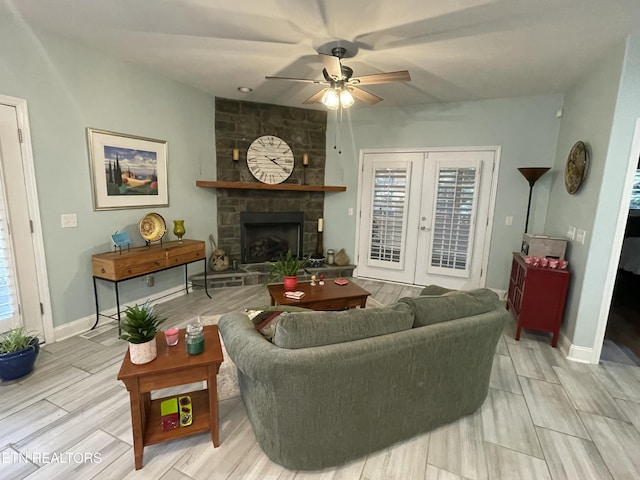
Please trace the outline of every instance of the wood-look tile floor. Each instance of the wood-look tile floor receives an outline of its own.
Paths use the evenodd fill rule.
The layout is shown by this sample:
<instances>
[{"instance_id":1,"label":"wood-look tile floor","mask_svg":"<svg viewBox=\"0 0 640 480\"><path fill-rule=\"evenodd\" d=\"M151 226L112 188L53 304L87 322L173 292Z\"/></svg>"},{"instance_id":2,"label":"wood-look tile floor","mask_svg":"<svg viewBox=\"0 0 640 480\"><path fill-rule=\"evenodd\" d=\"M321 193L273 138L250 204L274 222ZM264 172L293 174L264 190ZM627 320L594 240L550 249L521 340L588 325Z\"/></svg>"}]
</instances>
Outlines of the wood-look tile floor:
<instances>
[{"instance_id":1,"label":"wood-look tile floor","mask_svg":"<svg viewBox=\"0 0 640 480\"><path fill-rule=\"evenodd\" d=\"M488 398L477 412L450 424L336 468L313 472L290 471L270 461L257 445L241 399L234 398L220 402L220 448L214 449L207 433L144 448L144 469L134 471L128 393L116 377L127 343L118 340L114 323L106 323L89 333L43 347L34 372L19 381L0 385L0 480L13 479L148 479L177 480L200 479L344 480L563 479L640 479L640 367L625 361L623 350L615 350L615 344L605 345L604 358L614 358L618 361L603 360L599 366L572 363L550 346L550 336L524 332L520 342L514 340L515 324L509 323L497 347ZM221 314L242 308L269 304L268 295L263 285L212 290L212 300L199 291L158 305L158 312L176 325L197 315ZM356 279L380 303L389 304L401 297L418 295L420 288Z\"/></svg>"}]
</instances>

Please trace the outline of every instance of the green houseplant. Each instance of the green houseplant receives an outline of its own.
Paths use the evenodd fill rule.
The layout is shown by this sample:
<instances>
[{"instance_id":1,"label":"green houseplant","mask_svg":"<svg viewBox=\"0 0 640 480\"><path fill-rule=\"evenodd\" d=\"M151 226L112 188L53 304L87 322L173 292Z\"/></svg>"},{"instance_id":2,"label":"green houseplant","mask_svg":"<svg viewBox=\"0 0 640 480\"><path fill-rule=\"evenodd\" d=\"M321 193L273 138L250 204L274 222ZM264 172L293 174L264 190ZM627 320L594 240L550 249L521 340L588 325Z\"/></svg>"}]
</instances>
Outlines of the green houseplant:
<instances>
[{"instance_id":1,"label":"green houseplant","mask_svg":"<svg viewBox=\"0 0 640 480\"><path fill-rule=\"evenodd\" d=\"M156 358L157 354L156 335L159 331L159 326L166 320L158 318L153 306L148 301L141 305L136 304L132 306L128 306L125 310L126 319L121 322L121 331L120 338L129 342L129 350L131 362L135 364L142 364L147 363Z\"/></svg>"},{"instance_id":2,"label":"green houseplant","mask_svg":"<svg viewBox=\"0 0 640 480\"><path fill-rule=\"evenodd\" d=\"M301 259L294 257L290 249L285 254L280 256L278 260L274 262L267 262L270 268L270 271L268 281L278 281L282 279L286 291L294 291L297 287L297 274L300 269L303 269L308 262L308 257L304 257Z\"/></svg>"},{"instance_id":3,"label":"green houseplant","mask_svg":"<svg viewBox=\"0 0 640 480\"><path fill-rule=\"evenodd\" d=\"M39 351L39 340L36 332L28 332L22 327L18 327L0 336L0 379L4 381L16 379L26 375L32 371Z\"/></svg>"}]
</instances>

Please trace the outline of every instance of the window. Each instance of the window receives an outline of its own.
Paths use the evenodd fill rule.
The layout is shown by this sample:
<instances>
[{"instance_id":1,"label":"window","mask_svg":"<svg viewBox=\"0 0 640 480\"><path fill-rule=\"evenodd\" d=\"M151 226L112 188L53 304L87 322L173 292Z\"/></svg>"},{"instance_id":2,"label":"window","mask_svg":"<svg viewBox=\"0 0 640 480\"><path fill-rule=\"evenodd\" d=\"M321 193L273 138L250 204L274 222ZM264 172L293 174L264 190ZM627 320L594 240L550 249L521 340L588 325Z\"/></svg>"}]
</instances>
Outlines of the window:
<instances>
[{"instance_id":1,"label":"window","mask_svg":"<svg viewBox=\"0 0 640 480\"><path fill-rule=\"evenodd\" d=\"M400 263L401 259L403 236L407 203L407 184L409 173L406 167L389 168L385 167L375 169L372 210L370 259L386 262Z\"/></svg>"}]
</instances>

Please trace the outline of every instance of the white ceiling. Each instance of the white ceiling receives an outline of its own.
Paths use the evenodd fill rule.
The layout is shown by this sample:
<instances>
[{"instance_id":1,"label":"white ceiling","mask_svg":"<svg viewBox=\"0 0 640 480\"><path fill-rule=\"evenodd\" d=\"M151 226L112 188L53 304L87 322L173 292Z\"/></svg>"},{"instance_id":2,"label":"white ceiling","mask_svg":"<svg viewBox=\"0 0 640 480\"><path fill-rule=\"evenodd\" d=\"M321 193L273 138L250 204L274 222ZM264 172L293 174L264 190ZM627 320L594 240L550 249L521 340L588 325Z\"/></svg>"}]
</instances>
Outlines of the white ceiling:
<instances>
[{"instance_id":1,"label":"white ceiling","mask_svg":"<svg viewBox=\"0 0 640 480\"><path fill-rule=\"evenodd\" d=\"M413 80L409 83L366 86L367 90L385 99L380 105L403 105L563 92L578 80L593 62L640 26L640 0L341 0L0 0L0 14L16 15L24 20L25 27L45 30L156 71L220 97L295 106L320 89L318 85L264 79L266 75L321 79L322 64L316 52L324 46L338 41L357 55L342 62L354 69L354 76L408 69ZM244 95L236 90L240 86L252 87L253 92Z\"/></svg>"}]
</instances>

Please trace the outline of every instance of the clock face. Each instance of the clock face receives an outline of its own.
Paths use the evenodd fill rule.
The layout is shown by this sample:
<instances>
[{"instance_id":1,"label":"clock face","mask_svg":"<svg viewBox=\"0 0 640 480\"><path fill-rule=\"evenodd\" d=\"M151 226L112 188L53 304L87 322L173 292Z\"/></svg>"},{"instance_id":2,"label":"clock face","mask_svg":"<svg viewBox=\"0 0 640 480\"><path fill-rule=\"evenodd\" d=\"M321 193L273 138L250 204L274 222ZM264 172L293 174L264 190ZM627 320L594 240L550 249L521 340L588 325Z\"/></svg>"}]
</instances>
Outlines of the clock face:
<instances>
[{"instance_id":1,"label":"clock face","mask_svg":"<svg viewBox=\"0 0 640 480\"><path fill-rule=\"evenodd\" d=\"M294 159L293 154L289 146L281 139L274 136L268 135L257 138L250 146L247 153L247 164L250 171L255 178L259 181L268 184L278 184L284 182L292 174L294 166Z\"/></svg>"}]
</instances>

